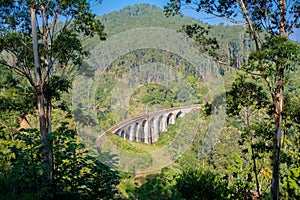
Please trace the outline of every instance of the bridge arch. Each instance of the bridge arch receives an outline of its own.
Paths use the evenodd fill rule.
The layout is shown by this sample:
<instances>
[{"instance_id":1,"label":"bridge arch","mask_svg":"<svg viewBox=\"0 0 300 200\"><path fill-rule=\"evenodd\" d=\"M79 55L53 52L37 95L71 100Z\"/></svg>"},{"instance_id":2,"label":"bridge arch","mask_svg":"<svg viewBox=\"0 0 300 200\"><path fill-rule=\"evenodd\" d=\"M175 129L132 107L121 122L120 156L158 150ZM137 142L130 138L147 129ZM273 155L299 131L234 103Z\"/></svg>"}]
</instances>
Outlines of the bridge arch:
<instances>
[{"instance_id":1,"label":"bridge arch","mask_svg":"<svg viewBox=\"0 0 300 200\"><path fill-rule=\"evenodd\" d=\"M184 113L180 110L176 115L176 120L181 117L183 117Z\"/></svg>"},{"instance_id":2,"label":"bridge arch","mask_svg":"<svg viewBox=\"0 0 300 200\"><path fill-rule=\"evenodd\" d=\"M172 113L174 112L170 112L167 117L166 122L167 122L167 126L170 124L175 124L176 122L176 116Z\"/></svg>"}]
</instances>

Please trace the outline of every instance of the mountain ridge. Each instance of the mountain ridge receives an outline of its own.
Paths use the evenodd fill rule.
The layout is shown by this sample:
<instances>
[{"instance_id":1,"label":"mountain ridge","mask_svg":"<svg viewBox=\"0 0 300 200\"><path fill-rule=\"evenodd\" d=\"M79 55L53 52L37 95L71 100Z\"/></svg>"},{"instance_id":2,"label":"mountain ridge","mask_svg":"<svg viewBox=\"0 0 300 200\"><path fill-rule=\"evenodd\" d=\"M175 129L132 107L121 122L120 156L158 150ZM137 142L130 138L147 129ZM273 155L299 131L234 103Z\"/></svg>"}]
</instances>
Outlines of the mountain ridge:
<instances>
[{"instance_id":1,"label":"mountain ridge","mask_svg":"<svg viewBox=\"0 0 300 200\"><path fill-rule=\"evenodd\" d=\"M246 28L241 26L231 26L222 24L218 25L210 25L186 16L176 16L166 17L162 9L153 5L142 3L144 4L136 4L132 6L127 6L120 10L109 13L98 17L101 22L105 25L105 30L108 38L119 33L138 28L157 27L171 29L176 31L180 31L184 25L198 24L206 28L210 27L208 34L209 37L215 37L218 41L220 45L220 53L224 55L231 55L229 57L235 58L235 60L239 60L239 66L243 63L245 63L248 56L255 48ZM88 39L84 42L86 47L90 50L92 49L101 42L98 37Z\"/></svg>"}]
</instances>

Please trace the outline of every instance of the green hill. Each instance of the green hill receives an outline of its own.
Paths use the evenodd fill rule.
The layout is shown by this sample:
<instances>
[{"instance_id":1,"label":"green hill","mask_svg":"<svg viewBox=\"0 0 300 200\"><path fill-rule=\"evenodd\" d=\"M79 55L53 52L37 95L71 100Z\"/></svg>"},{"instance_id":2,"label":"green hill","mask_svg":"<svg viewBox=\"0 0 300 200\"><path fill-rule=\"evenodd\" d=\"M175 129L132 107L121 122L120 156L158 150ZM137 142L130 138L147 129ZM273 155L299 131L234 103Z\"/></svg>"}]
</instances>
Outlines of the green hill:
<instances>
[{"instance_id":1,"label":"green hill","mask_svg":"<svg viewBox=\"0 0 300 200\"><path fill-rule=\"evenodd\" d=\"M102 63L97 61L100 53L107 50L100 47L101 43L95 38L86 40L85 44L92 52L88 60L89 65L94 69L105 68L105 74L97 81L94 93L96 101L96 123L99 123L102 131L115 124L131 116L136 116L142 113L153 111L153 102L164 108L195 103L203 103L209 99L207 86L205 84L205 77L194 69L188 61L172 52L159 49L137 49L125 54L114 60L107 66L98 66ZM169 29L177 31L181 29L183 25L192 24L196 23L209 28L209 25L184 16L166 17L162 9L148 4L139 4L132 6L128 6L121 10L100 16L100 20L104 23L106 32L108 36L108 40L113 37L117 37L123 32L140 28L157 27ZM217 25L210 28L210 37L216 37L220 44L220 53L237 59L236 65L241 65L253 48L245 28L240 26L235 26ZM164 64L170 66L180 74L167 77L170 83L163 83L169 85L165 91L170 91L175 97L163 99L154 99L150 98L153 94L146 94L145 91L159 91L162 87L161 81L166 80ZM127 80L121 85L133 92L134 96L126 96L118 95L130 102L127 108L124 104L113 105L118 107L118 115L114 117L111 103L115 101L116 88L123 90L120 84L122 79ZM79 97L86 97L86 88L90 87L86 81L82 81L75 89ZM213 64L206 58L202 61L201 68L206 68ZM221 67L214 72L224 75L226 68ZM144 75L139 74L141 69L153 68L155 67L154 71L145 71ZM77 104L84 105L89 105L88 99L84 98ZM134 42L135 35L126 39L131 42ZM145 44L154 42L145 37L145 39ZM155 74L152 78L148 76L149 72ZM135 88L140 84L144 85L144 88ZM233 62L226 60L227 56L224 56L224 62ZM153 80L157 81L156 85L151 84ZM160 41L157 43L162 43L166 41ZM151 67L149 63L155 64ZM162 40L160 37L156 40Z\"/></svg>"},{"instance_id":2,"label":"green hill","mask_svg":"<svg viewBox=\"0 0 300 200\"><path fill-rule=\"evenodd\" d=\"M119 11L116 11L99 17L101 21L105 26L105 31L108 35L110 37L121 32L138 28L153 27L158 27L170 29L177 31L181 29L183 25L192 24L196 23L206 27L211 26L209 33L210 37L216 37L220 44L221 48L222 54L227 54L236 60L239 60L237 64L239 66L244 62L251 51L254 50L254 45L249 38L249 34L245 33L247 32L246 28L239 26L230 26L222 24L212 26L193 19L185 16L181 17L180 16L166 17L164 14L163 10L155 6L147 4L139 4L132 6L128 6ZM96 37L86 41L86 45L90 50L97 45L100 41Z\"/></svg>"}]
</instances>

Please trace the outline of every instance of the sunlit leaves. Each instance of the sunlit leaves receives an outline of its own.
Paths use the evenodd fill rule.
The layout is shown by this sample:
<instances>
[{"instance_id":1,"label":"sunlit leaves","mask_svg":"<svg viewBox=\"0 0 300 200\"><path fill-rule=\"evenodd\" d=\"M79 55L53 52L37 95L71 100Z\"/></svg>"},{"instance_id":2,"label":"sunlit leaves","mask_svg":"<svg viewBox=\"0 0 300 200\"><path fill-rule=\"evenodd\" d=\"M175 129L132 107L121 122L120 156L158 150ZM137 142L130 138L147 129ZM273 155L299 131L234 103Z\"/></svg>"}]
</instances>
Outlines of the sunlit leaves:
<instances>
[{"instance_id":1,"label":"sunlit leaves","mask_svg":"<svg viewBox=\"0 0 300 200\"><path fill-rule=\"evenodd\" d=\"M175 94L171 90L164 86L159 84L153 83L146 85L139 88L133 93L131 98L130 105L138 104L141 103L151 105L161 104L162 105L166 103L170 104L171 105L173 100L177 99L176 98Z\"/></svg>"},{"instance_id":2,"label":"sunlit leaves","mask_svg":"<svg viewBox=\"0 0 300 200\"><path fill-rule=\"evenodd\" d=\"M76 18L74 22L75 25L77 26L76 29L78 32L82 33L87 36L94 36L95 33L98 34L100 39L103 40L106 38L106 34L104 32L104 27L99 20L96 20L94 15L90 13L80 13Z\"/></svg>"},{"instance_id":3,"label":"sunlit leaves","mask_svg":"<svg viewBox=\"0 0 300 200\"><path fill-rule=\"evenodd\" d=\"M261 49L251 54L249 58L249 64L243 68L248 72L258 72L264 77L274 77L274 75L277 75L279 68L283 68L287 70L294 70L296 66L300 64L300 49L297 44L290 41L286 38L282 37L270 37L265 39L267 41L262 44Z\"/></svg>"},{"instance_id":4,"label":"sunlit leaves","mask_svg":"<svg viewBox=\"0 0 300 200\"><path fill-rule=\"evenodd\" d=\"M228 181L224 180L222 180L219 176L212 173L208 171L200 170L184 170L182 174L176 179L176 183L177 181L176 187L179 192L184 199L230 199L229 194L230 193L227 187L228 185Z\"/></svg>"},{"instance_id":5,"label":"sunlit leaves","mask_svg":"<svg viewBox=\"0 0 300 200\"><path fill-rule=\"evenodd\" d=\"M230 114L238 115L240 111L243 107L252 107L252 106L257 109L266 108L269 102L268 99L269 99L267 95L262 86L259 85L252 80L248 77L244 75L239 75L241 76L237 77L230 90L231 91L228 91L226 95L227 101L227 108L228 108L227 112Z\"/></svg>"}]
</instances>

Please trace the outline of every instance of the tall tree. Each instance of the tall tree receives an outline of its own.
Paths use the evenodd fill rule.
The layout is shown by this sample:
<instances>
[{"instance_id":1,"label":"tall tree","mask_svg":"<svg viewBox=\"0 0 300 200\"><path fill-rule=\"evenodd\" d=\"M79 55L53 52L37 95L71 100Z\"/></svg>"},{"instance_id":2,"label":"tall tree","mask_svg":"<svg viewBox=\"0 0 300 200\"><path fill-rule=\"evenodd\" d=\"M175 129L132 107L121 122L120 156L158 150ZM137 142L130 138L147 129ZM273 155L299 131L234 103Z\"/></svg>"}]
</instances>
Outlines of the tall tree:
<instances>
[{"instance_id":1,"label":"tall tree","mask_svg":"<svg viewBox=\"0 0 300 200\"><path fill-rule=\"evenodd\" d=\"M273 199L279 199L279 177L280 155L282 128L282 114L284 110L284 91L285 71L291 69L297 59L297 49L296 45L289 41L287 37L292 34L295 28L300 28L300 2L296 0L217 0L198 0L194 1L188 0L170 0L165 9L167 15L178 14L185 8L191 8L200 13L202 12L213 15L217 17L222 18L234 23L241 23L247 26L255 44L257 50L250 58L250 68L246 67L246 71L254 76L257 76L263 79L269 87L269 92L272 98L274 121L275 128L273 138L273 163L271 191ZM267 42L261 36L262 32L267 33ZM242 14L243 20L240 18Z\"/></svg>"},{"instance_id":2,"label":"tall tree","mask_svg":"<svg viewBox=\"0 0 300 200\"><path fill-rule=\"evenodd\" d=\"M101 39L105 39L104 27L91 11L89 1L85 0L17 0L5 0L7 1L0 0L0 67L8 67L26 78L34 90L37 99L32 101L37 101L40 134L43 150L42 157L44 165L47 170L45 177L45 182L50 187L53 177L52 172L53 166L51 148L51 142L47 136L52 130L51 121L52 99L58 97L60 93L69 89L70 72L81 65L83 58L89 54L82 45L80 37L99 35Z\"/></svg>"}]
</instances>

